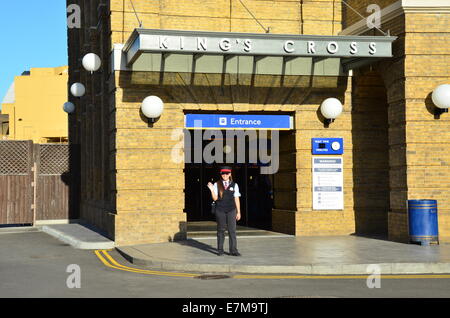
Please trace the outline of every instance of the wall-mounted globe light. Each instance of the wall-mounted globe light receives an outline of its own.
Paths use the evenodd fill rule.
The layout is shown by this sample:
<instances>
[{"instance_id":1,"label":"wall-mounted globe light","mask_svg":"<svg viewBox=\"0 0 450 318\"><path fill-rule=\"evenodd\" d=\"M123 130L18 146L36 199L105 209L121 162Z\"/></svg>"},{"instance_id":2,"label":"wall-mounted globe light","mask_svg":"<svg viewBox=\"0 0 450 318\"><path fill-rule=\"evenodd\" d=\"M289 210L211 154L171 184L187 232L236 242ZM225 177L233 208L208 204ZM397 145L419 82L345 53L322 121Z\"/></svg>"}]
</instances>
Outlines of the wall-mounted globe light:
<instances>
[{"instance_id":1,"label":"wall-mounted globe light","mask_svg":"<svg viewBox=\"0 0 450 318\"><path fill-rule=\"evenodd\" d=\"M156 122L156 119L160 117L164 109L164 104L162 100L159 97L155 96L147 96L143 101L141 106L141 110L145 117L147 117L151 123Z\"/></svg>"},{"instance_id":2,"label":"wall-mounted globe light","mask_svg":"<svg viewBox=\"0 0 450 318\"><path fill-rule=\"evenodd\" d=\"M327 126L337 118L342 113L343 107L342 103L337 99L335 98L328 98L323 101L321 105L320 110L325 119L325 122L326 126Z\"/></svg>"},{"instance_id":3,"label":"wall-mounted globe light","mask_svg":"<svg viewBox=\"0 0 450 318\"><path fill-rule=\"evenodd\" d=\"M93 53L88 53L83 57L82 62L83 67L88 71L92 73L100 69L101 65L101 60L99 56Z\"/></svg>"},{"instance_id":4,"label":"wall-mounted globe light","mask_svg":"<svg viewBox=\"0 0 450 318\"><path fill-rule=\"evenodd\" d=\"M65 104L64 102L63 109L64 111L69 114L73 113L75 110L75 106L74 104L70 102L66 102Z\"/></svg>"},{"instance_id":5,"label":"wall-mounted globe light","mask_svg":"<svg viewBox=\"0 0 450 318\"><path fill-rule=\"evenodd\" d=\"M439 86L433 91L431 98L432 97L433 102L436 107L435 111L435 115L439 117L439 115L445 112L448 112L448 108L450 108L450 84L443 84Z\"/></svg>"},{"instance_id":6,"label":"wall-mounted globe light","mask_svg":"<svg viewBox=\"0 0 450 318\"><path fill-rule=\"evenodd\" d=\"M232 147L228 145L225 145L223 148L223 152L226 154L228 154L232 152Z\"/></svg>"},{"instance_id":7,"label":"wall-mounted globe light","mask_svg":"<svg viewBox=\"0 0 450 318\"><path fill-rule=\"evenodd\" d=\"M86 91L85 86L81 83L74 83L71 87L70 89L71 93L74 97L80 97L84 96Z\"/></svg>"}]
</instances>

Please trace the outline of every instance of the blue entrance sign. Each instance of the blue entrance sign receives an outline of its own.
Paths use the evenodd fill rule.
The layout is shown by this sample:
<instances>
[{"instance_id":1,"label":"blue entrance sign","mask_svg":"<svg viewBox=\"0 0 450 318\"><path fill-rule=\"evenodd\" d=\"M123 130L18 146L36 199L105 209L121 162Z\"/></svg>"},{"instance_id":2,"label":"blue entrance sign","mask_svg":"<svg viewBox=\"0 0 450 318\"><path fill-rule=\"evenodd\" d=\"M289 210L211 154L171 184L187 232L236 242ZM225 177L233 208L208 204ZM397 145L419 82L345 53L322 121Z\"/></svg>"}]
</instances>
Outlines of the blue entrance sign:
<instances>
[{"instance_id":1,"label":"blue entrance sign","mask_svg":"<svg viewBox=\"0 0 450 318\"><path fill-rule=\"evenodd\" d=\"M293 120L292 116L286 115L252 115L230 114L185 114L185 129L250 129L273 130L286 130L293 129Z\"/></svg>"},{"instance_id":2,"label":"blue entrance sign","mask_svg":"<svg viewBox=\"0 0 450 318\"><path fill-rule=\"evenodd\" d=\"M312 154L315 155L338 155L343 154L343 138L312 138Z\"/></svg>"}]
</instances>

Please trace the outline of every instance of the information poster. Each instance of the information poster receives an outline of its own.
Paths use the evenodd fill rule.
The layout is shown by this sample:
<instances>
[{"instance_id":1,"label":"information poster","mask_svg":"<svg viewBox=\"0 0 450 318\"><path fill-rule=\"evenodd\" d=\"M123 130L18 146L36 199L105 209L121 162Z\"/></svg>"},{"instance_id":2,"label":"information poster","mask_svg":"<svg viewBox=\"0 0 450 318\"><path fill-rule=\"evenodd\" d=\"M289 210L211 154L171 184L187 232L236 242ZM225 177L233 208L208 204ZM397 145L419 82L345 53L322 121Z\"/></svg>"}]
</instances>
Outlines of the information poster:
<instances>
[{"instance_id":1,"label":"information poster","mask_svg":"<svg viewBox=\"0 0 450 318\"><path fill-rule=\"evenodd\" d=\"M343 185L343 157L334 157L312 156L313 194L313 210L344 210Z\"/></svg>"}]
</instances>

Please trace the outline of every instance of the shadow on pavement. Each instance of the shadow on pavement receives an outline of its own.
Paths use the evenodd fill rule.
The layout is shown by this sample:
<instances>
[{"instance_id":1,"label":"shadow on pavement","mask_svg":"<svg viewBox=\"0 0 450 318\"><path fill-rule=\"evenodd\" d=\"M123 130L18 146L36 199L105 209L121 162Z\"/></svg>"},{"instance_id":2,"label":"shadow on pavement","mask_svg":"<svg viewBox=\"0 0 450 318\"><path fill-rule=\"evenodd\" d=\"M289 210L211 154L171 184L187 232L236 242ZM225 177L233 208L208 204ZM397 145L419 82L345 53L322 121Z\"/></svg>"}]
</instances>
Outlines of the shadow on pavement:
<instances>
[{"instance_id":1,"label":"shadow on pavement","mask_svg":"<svg viewBox=\"0 0 450 318\"><path fill-rule=\"evenodd\" d=\"M193 239L187 239L189 240L181 241L176 241L176 243L185 246L190 246L204 251L209 252L213 254L217 254L217 249L209 245L202 242L197 241Z\"/></svg>"}]
</instances>

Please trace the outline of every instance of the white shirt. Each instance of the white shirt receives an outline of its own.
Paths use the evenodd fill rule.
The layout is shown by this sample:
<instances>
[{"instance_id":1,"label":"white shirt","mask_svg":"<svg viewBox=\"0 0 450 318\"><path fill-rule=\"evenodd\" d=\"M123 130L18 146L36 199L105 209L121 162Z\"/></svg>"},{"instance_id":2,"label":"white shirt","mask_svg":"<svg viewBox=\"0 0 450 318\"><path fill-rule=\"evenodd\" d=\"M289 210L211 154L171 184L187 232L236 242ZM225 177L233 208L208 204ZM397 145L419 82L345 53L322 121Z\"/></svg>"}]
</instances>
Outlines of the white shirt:
<instances>
[{"instance_id":1,"label":"white shirt","mask_svg":"<svg viewBox=\"0 0 450 318\"><path fill-rule=\"evenodd\" d=\"M234 186L234 197L240 197L241 195L239 191L239 188L237 183L235 183ZM218 182L214 183L214 193L217 197L218 194L218 190L217 183ZM231 187L230 190L232 190ZM230 182L229 180L228 182ZM224 182L225 184L225 181Z\"/></svg>"}]
</instances>

